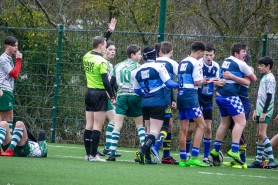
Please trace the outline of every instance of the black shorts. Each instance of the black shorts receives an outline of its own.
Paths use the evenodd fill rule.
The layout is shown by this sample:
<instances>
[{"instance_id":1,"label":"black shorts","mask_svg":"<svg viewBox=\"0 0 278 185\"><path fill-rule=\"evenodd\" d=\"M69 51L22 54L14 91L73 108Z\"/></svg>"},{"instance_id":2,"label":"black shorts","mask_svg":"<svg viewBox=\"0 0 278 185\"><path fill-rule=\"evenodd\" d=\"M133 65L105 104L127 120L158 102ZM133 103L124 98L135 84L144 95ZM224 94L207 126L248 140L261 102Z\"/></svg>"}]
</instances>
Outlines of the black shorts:
<instances>
[{"instance_id":1,"label":"black shorts","mask_svg":"<svg viewBox=\"0 0 278 185\"><path fill-rule=\"evenodd\" d=\"M205 121L206 120L212 120L212 109L205 109L207 110L202 110L203 116ZM193 118L192 120L191 118L189 122L194 122Z\"/></svg>"},{"instance_id":2,"label":"black shorts","mask_svg":"<svg viewBox=\"0 0 278 185\"><path fill-rule=\"evenodd\" d=\"M154 119L161 120L163 121L165 116L165 108L166 110L165 106L149 106L145 107L142 107L142 112L144 121L145 120L150 120L150 118Z\"/></svg>"},{"instance_id":3,"label":"black shorts","mask_svg":"<svg viewBox=\"0 0 278 185\"><path fill-rule=\"evenodd\" d=\"M93 89L89 88L86 93L85 98L86 111L91 111L95 112L102 111L107 111L108 109L108 98L105 90L99 89Z\"/></svg>"}]
</instances>

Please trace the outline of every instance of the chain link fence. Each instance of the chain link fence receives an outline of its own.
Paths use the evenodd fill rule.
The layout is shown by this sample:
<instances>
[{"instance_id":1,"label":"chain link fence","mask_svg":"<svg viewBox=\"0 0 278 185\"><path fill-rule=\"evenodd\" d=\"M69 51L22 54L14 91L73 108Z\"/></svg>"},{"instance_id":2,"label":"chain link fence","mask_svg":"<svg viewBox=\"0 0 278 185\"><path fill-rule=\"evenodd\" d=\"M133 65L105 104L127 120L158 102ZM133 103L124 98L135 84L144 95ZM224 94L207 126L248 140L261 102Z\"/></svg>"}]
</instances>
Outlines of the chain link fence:
<instances>
[{"instance_id":1,"label":"chain link fence","mask_svg":"<svg viewBox=\"0 0 278 185\"><path fill-rule=\"evenodd\" d=\"M14 121L21 120L36 134L41 128L46 131L48 141L64 143L83 143L83 135L85 124L85 109L84 100L86 89L86 80L82 62L82 58L86 52L92 49L91 45L91 41L94 36L103 35L103 31L70 30L64 29L62 25L56 29L30 29L20 28L0 27L0 44L1 52L4 52L3 40L8 36L15 36L19 41L19 50L24 54L21 72L19 77L15 82L15 100ZM264 55L268 55L277 61L278 39L265 35L259 38L226 37L176 34L165 34L164 39L172 43L174 48L173 59L177 60L178 62L190 54L190 45L195 41L211 42L215 45L217 50L215 59L220 65L224 58L230 56L230 48L233 42L240 42L246 44L252 56L249 65L254 67L256 75L260 76L257 69L257 59ZM115 64L122 61L126 58L125 50L129 44L138 44L142 49L148 45L153 45L157 42L158 34L154 33L146 33L126 32L114 31L110 39L116 43L116 56L112 63ZM137 131L133 119L126 119L120 136L119 146L126 147L139 147L139 142L137 135ZM247 141L248 154L255 155L255 148L257 137L257 124L253 122L249 117L245 131L245 137ZM174 120L173 137L171 148L178 151L179 146L178 142L179 126L178 112L174 111L173 116ZM259 81L252 83L249 90L250 98L252 105L252 111L254 111ZM215 133L220 121L219 111L215 103L213 111L213 140L215 137ZM277 127L272 120L268 128L268 135L271 139L277 132ZM222 147L223 152L227 152L230 146L231 141L229 132L228 132ZM107 120L102 130L101 145L105 144L105 130L108 122ZM277 77L277 67L274 63L273 73ZM276 96L275 103L278 104ZM278 112L275 110L275 117ZM278 153L277 148L274 153Z\"/></svg>"}]
</instances>

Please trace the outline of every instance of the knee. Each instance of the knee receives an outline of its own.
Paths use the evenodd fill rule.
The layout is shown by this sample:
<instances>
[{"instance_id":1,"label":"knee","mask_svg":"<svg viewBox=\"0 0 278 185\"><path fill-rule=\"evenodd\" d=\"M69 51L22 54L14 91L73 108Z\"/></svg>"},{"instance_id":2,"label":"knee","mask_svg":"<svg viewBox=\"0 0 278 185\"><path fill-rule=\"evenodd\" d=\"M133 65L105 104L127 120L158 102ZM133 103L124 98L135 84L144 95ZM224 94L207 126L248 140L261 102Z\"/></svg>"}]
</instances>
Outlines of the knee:
<instances>
[{"instance_id":1,"label":"knee","mask_svg":"<svg viewBox=\"0 0 278 185\"><path fill-rule=\"evenodd\" d=\"M15 125L15 128L24 128L25 126L23 122L21 121L17 121Z\"/></svg>"},{"instance_id":2,"label":"knee","mask_svg":"<svg viewBox=\"0 0 278 185\"><path fill-rule=\"evenodd\" d=\"M206 127L205 130L206 135L207 134L211 134L212 132L211 127Z\"/></svg>"},{"instance_id":3,"label":"knee","mask_svg":"<svg viewBox=\"0 0 278 185\"><path fill-rule=\"evenodd\" d=\"M6 128L10 127L9 126L7 122L8 121L0 121L0 126Z\"/></svg>"},{"instance_id":4,"label":"knee","mask_svg":"<svg viewBox=\"0 0 278 185\"><path fill-rule=\"evenodd\" d=\"M262 140L266 137L265 134L259 132L258 135L258 139L261 140Z\"/></svg>"}]
</instances>

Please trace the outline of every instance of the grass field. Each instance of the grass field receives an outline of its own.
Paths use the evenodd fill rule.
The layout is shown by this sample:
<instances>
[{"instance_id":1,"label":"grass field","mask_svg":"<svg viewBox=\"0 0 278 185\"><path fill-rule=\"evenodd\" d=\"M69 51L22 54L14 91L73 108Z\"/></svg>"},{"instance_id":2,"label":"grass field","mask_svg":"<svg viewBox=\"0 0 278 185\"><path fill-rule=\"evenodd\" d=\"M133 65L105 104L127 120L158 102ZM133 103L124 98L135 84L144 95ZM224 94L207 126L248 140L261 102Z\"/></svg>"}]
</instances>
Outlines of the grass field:
<instances>
[{"instance_id":1,"label":"grass field","mask_svg":"<svg viewBox=\"0 0 278 185\"><path fill-rule=\"evenodd\" d=\"M196 167L180 167L176 165L140 165L134 162L135 153L135 149L125 148L118 148L118 152L122 154L122 157L117 158L117 162L108 162L104 163L98 162L90 162L84 161L84 156L85 150L83 145L57 144L49 143L48 158L29 158L7 157L0 157L0 185L90 185L107 185L111 184L116 185L143 185L147 184L156 185L168 184L205 185L233 185L237 184L256 185L266 185L277 184L278 179L277 174L278 170L274 169L267 170L265 169L234 169L227 167L208 167L204 168ZM172 156L176 159L180 158L177 152L172 152ZM249 157L248 162L249 164L255 157ZM228 156L223 159L228 162ZM101 152L104 147L99 147Z\"/></svg>"}]
</instances>

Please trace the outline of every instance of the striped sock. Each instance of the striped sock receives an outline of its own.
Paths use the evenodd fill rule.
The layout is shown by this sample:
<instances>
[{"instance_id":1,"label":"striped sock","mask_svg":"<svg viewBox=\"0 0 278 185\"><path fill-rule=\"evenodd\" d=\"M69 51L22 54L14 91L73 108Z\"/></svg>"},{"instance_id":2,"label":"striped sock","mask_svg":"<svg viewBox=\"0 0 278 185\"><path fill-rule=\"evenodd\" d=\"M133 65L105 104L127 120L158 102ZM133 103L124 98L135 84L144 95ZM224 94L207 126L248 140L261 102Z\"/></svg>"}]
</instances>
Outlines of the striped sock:
<instances>
[{"instance_id":1,"label":"striped sock","mask_svg":"<svg viewBox=\"0 0 278 185\"><path fill-rule=\"evenodd\" d=\"M274 159L272 146L268 137L266 137L263 141L264 146L265 150L265 152L267 155L270 162L274 162L275 160Z\"/></svg>"},{"instance_id":2,"label":"striped sock","mask_svg":"<svg viewBox=\"0 0 278 185\"><path fill-rule=\"evenodd\" d=\"M198 157L200 149L201 148L195 147L193 145L192 149L192 153L191 151L192 157Z\"/></svg>"},{"instance_id":3,"label":"striped sock","mask_svg":"<svg viewBox=\"0 0 278 185\"><path fill-rule=\"evenodd\" d=\"M237 153L239 150L239 143L237 142L232 142L232 145L231 146L232 152Z\"/></svg>"},{"instance_id":4,"label":"striped sock","mask_svg":"<svg viewBox=\"0 0 278 185\"><path fill-rule=\"evenodd\" d=\"M163 157L165 158L170 156L170 148L171 144L172 134L171 133L167 133L167 137L165 139L163 143Z\"/></svg>"},{"instance_id":5,"label":"striped sock","mask_svg":"<svg viewBox=\"0 0 278 185\"><path fill-rule=\"evenodd\" d=\"M23 135L23 129L21 128L15 128L13 133L11 142L9 148L13 149L17 146L18 142L22 139Z\"/></svg>"},{"instance_id":6,"label":"striped sock","mask_svg":"<svg viewBox=\"0 0 278 185\"><path fill-rule=\"evenodd\" d=\"M192 142L192 138L191 140L186 140L186 153L190 153L191 146Z\"/></svg>"},{"instance_id":7,"label":"striped sock","mask_svg":"<svg viewBox=\"0 0 278 185\"><path fill-rule=\"evenodd\" d=\"M142 126L141 126L137 128L138 134L138 135L140 142L140 143L142 147L145 141L145 137L146 133L145 132L145 128Z\"/></svg>"},{"instance_id":8,"label":"striped sock","mask_svg":"<svg viewBox=\"0 0 278 185\"><path fill-rule=\"evenodd\" d=\"M0 127L0 147L1 147L6 137L6 129L4 127Z\"/></svg>"},{"instance_id":9,"label":"striped sock","mask_svg":"<svg viewBox=\"0 0 278 185\"><path fill-rule=\"evenodd\" d=\"M212 138L203 138L204 150L204 158L208 158L208 156L210 152L210 147L212 140Z\"/></svg>"},{"instance_id":10,"label":"striped sock","mask_svg":"<svg viewBox=\"0 0 278 185\"><path fill-rule=\"evenodd\" d=\"M110 156L115 155L116 147L117 147L120 135L120 132L116 131L113 131L112 134L112 139L110 148L111 150Z\"/></svg>"},{"instance_id":11,"label":"striped sock","mask_svg":"<svg viewBox=\"0 0 278 185\"><path fill-rule=\"evenodd\" d=\"M112 132L114 128L114 125L110 123L107 125L106 132L106 144L105 149L107 149L107 151L110 147L112 139Z\"/></svg>"},{"instance_id":12,"label":"striped sock","mask_svg":"<svg viewBox=\"0 0 278 185\"><path fill-rule=\"evenodd\" d=\"M256 150L257 153L255 161L259 163L262 163L262 155L264 151L264 145L258 145L257 143Z\"/></svg>"},{"instance_id":13,"label":"striped sock","mask_svg":"<svg viewBox=\"0 0 278 185\"><path fill-rule=\"evenodd\" d=\"M217 151L215 152L219 152L222 144L222 142L218 140L215 140L214 145L214 149Z\"/></svg>"}]
</instances>

